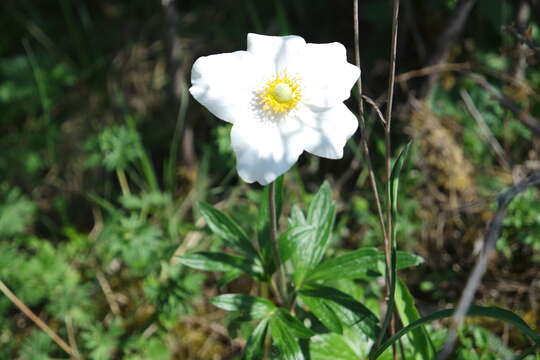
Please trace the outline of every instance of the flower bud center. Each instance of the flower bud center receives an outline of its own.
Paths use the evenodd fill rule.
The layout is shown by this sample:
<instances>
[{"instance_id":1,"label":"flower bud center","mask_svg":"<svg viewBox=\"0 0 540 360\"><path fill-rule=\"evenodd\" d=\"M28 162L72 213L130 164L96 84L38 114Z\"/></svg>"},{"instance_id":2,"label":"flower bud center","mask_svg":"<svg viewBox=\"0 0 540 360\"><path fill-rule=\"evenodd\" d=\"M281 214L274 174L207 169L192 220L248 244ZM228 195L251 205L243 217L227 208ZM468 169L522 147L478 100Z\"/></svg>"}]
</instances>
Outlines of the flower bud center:
<instances>
[{"instance_id":1,"label":"flower bud center","mask_svg":"<svg viewBox=\"0 0 540 360\"><path fill-rule=\"evenodd\" d=\"M286 103L290 101L293 97L293 92L290 86L286 83L281 82L281 83L276 84L272 91L272 95L277 102L282 103Z\"/></svg>"},{"instance_id":2,"label":"flower bud center","mask_svg":"<svg viewBox=\"0 0 540 360\"><path fill-rule=\"evenodd\" d=\"M285 70L270 78L257 94L256 99L260 105L263 112L267 112L268 114L283 115L294 109L302 99L302 94L301 79L298 75L294 76L289 75L286 70Z\"/></svg>"}]
</instances>

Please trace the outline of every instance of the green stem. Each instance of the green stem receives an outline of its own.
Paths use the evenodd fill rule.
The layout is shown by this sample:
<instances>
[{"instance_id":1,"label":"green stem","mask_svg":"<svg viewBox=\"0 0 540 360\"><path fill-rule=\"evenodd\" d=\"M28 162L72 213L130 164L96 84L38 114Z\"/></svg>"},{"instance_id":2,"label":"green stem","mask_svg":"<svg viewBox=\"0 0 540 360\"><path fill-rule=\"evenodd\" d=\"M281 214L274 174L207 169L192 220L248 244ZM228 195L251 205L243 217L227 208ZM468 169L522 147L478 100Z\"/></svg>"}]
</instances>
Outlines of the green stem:
<instances>
[{"instance_id":1,"label":"green stem","mask_svg":"<svg viewBox=\"0 0 540 360\"><path fill-rule=\"evenodd\" d=\"M275 188L275 183L271 182L269 190L269 205L270 227L270 237L275 259L276 271L276 276L277 288L276 294L278 301L282 303L286 298L286 283L285 274L281 261L279 249L277 242L277 220Z\"/></svg>"},{"instance_id":2,"label":"green stem","mask_svg":"<svg viewBox=\"0 0 540 360\"><path fill-rule=\"evenodd\" d=\"M391 164L392 160L391 151L391 137L392 109L395 81L396 56L397 48L398 22L400 0L393 0L392 34L390 54L389 75L388 92L386 114L385 139L386 177L386 226L387 226L385 242L386 268L386 283L387 305L387 312L383 320L381 327L381 331L376 342L376 347L381 343L389 326L390 328L390 336L394 336L396 329L394 310L394 302L396 275L394 266L396 241L395 236L395 229L393 225L392 211ZM393 343L393 358L397 360L397 352Z\"/></svg>"},{"instance_id":3,"label":"green stem","mask_svg":"<svg viewBox=\"0 0 540 360\"><path fill-rule=\"evenodd\" d=\"M123 196L130 195L130 190L126 175L124 170L122 169L118 169L117 168L116 173L121 189Z\"/></svg>"}]
</instances>

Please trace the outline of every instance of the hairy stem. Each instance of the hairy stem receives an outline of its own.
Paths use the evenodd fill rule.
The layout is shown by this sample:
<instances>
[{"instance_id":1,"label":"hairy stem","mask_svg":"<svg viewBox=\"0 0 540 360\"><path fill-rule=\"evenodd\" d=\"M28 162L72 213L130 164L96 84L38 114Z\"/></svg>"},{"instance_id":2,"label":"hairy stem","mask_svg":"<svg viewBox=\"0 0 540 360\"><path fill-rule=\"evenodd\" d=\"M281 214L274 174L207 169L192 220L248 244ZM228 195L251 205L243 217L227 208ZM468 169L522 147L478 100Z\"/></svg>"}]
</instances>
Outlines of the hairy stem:
<instances>
[{"instance_id":1,"label":"hairy stem","mask_svg":"<svg viewBox=\"0 0 540 360\"><path fill-rule=\"evenodd\" d=\"M269 205L270 227L270 238L274 254L275 259L276 271L276 277L277 287L276 296L278 297L278 301L283 302L286 298L286 284L285 273L281 261L279 249L277 242L277 218L276 205L275 182L272 182L269 186Z\"/></svg>"}]
</instances>

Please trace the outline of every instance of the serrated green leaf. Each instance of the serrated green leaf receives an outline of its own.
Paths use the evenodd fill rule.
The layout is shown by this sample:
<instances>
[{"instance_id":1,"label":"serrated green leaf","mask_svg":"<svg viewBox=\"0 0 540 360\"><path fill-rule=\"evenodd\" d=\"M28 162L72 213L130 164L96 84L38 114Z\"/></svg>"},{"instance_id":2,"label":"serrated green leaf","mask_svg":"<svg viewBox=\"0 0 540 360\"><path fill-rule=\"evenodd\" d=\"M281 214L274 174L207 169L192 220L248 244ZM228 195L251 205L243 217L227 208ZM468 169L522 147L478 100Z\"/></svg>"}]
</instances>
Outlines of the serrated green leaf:
<instances>
[{"instance_id":1,"label":"serrated green leaf","mask_svg":"<svg viewBox=\"0 0 540 360\"><path fill-rule=\"evenodd\" d=\"M333 206L331 189L328 183L325 181L311 202L309 207L308 212L307 220L309 224L317 225L321 225L326 219L331 207Z\"/></svg>"},{"instance_id":2,"label":"serrated green leaf","mask_svg":"<svg viewBox=\"0 0 540 360\"><path fill-rule=\"evenodd\" d=\"M344 322L349 326L358 326L368 337L373 337L378 333L379 329L377 324L378 320L375 314L365 306L356 300L351 296L337 289L316 284L303 287L299 292L300 296L308 296L321 299L332 309L336 311L342 322Z\"/></svg>"},{"instance_id":3,"label":"serrated green leaf","mask_svg":"<svg viewBox=\"0 0 540 360\"><path fill-rule=\"evenodd\" d=\"M337 334L331 334L333 333L316 336L310 343L310 352L311 360L358 360L359 356L353 351L344 337Z\"/></svg>"},{"instance_id":4,"label":"serrated green leaf","mask_svg":"<svg viewBox=\"0 0 540 360\"><path fill-rule=\"evenodd\" d=\"M290 258L292 262L293 281L296 288L300 288L307 274L320 263L330 243L332 231L335 219L335 206L331 198L331 192L329 184L323 184L311 203L308 212L307 225L300 225L292 228L280 238L280 250L285 260ZM297 211L298 222L303 222L303 215Z\"/></svg>"},{"instance_id":5,"label":"serrated green leaf","mask_svg":"<svg viewBox=\"0 0 540 360\"><path fill-rule=\"evenodd\" d=\"M263 358L264 346L265 337L268 325L269 319L263 319L255 328L248 338L247 341L242 359L245 360L259 360Z\"/></svg>"},{"instance_id":6,"label":"serrated green leaf","mask_svg":"<svg viewBox=\"0 0 540 360\"><path fill-rule=\"evenodd\" d=\"M420 318L420 314L416 308L414 299L407 287L400 279L398 279L395 296L395 304L400 318L404 326L406 326ZM412 330L409 334L409 339L416 355L415 359L422 359L429 360L435 358L436 351L433 346L427 332L424 327L423 327Z\"/></svg>"},{"instance_id":7,"label":"serrated green leaf","mask_svg":"<svg viewBox=\"0 0 540 360\"><path fill-rule=\"evenodd\" d=\"M232 255L224 253L208 252L195 252L179 257L181 263L192 268L205 271L228 272L232 272L240 270L245 273L255 278L260 280L263 278L262 267L257 263L240 256Z\"/></svg>"},{"instance_id":8,"label":"serrated green leaf","mask_svg":"<svg viewBox=\"0 0 540 360\"><path fill-rule=\"evenodd\" d=\"M279 308L274 316L278 317L288 328L295 337L302 338L306 339L316 334L312 330L308 329L301 321L292 315L285 309Z\"/></svg>"},{"instance_id":9,"label":"serrated green leaf","mask_svg":"<svg viewBox=\"0 0 540 360\"><path fill-rule=\"evenodd\" d=\"M343 328L340 320L333 310L326 305L324 300L306 295L302 294L299 297L304 304L309 308L308 310L312 312L319 320L325 326L330 330L335 333L342 334Z\"/></svg>"},{"instance_id":10,"label":"serrated green leaf","mask_svg":"<svg viewBox=\"0 0 540 360\"><path fill-rule=\"evenodd\" d=\"M336 211L336 206L332 203L328 210L327 216L326 217L319 226L316 235L315 241L312 245L312 252L310 258L310 270L321 262L327 249L330 244L332 232L334 226Z\"/></svg>"},{"instance_id":11,"label":"serrated green leaf","mask_svg":"<svg viewBox=\"0 0 540 360\"><path fill-rule=\"evenodd\" d=\"M370 270L377 271L377 263L380 259L381 252L374 248L363 248L325 261L321 264L308 276L307 281L326 280L341 278L354 279L365 275Z\"/></svg>"},{"instance_id":12,"label":"serrated green leaf","mask_svg":"<svg viewBox=\"0 0 540 360\"><path fill-rule=\"evenodd\" d=\"M275 316L270 319L270 326L272 337L273 342L275 346L279 352L277 358L281 360L304 360L305 358L303 354L299 343L297 339L293 336L288 327L279 317Z\"/></svg>"},{"instance_id":13,"label":"serrated green leaf","mask_svg":"<svg viewBox=\"0 0 540 360\"><path fill-rule=\"evenodd\" d=\"M292 207L289 219L289 223L290 227L294 227L302 225L308 225L307 220L301 209L295 204Z\"/></svg>"},{"instance_id":14,"label":"serrated green leaf","mask_svg":"<svg viewBox=\"0 0 540 360\"><path fill-rule=\"evenodd\" d=\"M207 224L213 233L233 248L250 257L258 257L258 254L247 236L240 226L224 213L216 209L209 204L204 202L199 202L199 209Z\"/></svg>"},{"instance_id":15,"label":"serrated green leaf","mask_svg":"<svg viewBox=\"0 0 540 360\"><path fill-rule=\"evenodd\" d=\"M384 253L375 248L363 248L358 250L347 253L325 261L315 268L307 278L306 282L322 280L332 280L337 278L348 279L355 279L365 277L368 272L379 272L379 262L384 262L385 258ZM399 270L417 265L423 262L423 259L417 255L402 251L398 251L396 269Z\"/></svg>"},{"instance_id":16,"label":"serrated green leaf","mask_svg":"<svg viewBox=\"0 0 540 360\"><path fill-rule=\"evenodd\" d=\"M276 310L276 306L268 300L253 296L241 294L224 294L215 297L210 300L213 305L227 311L237 312L248 318L255 319L266 317Z\"/></svg>"},{"instance_id":17,"label":"serrated green leaf","mask_svg":"<svg viewBox=\"0 0 540 360\"><path fill-rule=\"evenodd\" d=\"M296 247L302 246L310 241L315 237L316 227L309 225L304 225L291 228L279 235L278 242L280 251L281 261L284 262L288 260L300 251ZM296 256L293 260L295 263L299 260Z\"/></svg>"}]
</instances>

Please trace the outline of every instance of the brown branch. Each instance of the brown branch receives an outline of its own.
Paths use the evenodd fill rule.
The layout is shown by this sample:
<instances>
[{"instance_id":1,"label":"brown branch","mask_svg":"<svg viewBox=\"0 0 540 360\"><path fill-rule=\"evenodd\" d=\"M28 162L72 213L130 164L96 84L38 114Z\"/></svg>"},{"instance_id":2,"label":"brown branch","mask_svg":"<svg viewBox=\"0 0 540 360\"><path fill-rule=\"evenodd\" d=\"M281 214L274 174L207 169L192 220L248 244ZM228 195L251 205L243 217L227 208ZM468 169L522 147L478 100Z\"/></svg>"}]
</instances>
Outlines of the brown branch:
<instances>
[{"instance_id":1,"label":"brown branch","mask_svg":"<svg viewBox=\"0 0 540 360\"><path fill-rule=\"evenodd\" d=\"M511 72L512 77L522 82L525 78L525 74L527 66L527 45L522 43L517 43L515 47L514 56ZM530 16L531 11L531 7L528 0L521 0L516 13L515 19L516 25L515 24L516 31L522 32L526 29Z\"/></svg>"},{"instance_id":2,"label":"brown branch","mask_svg":"<svg viewBox=\"0 0 540 360\"><path fill-rule=\"evenodd\" d=\"M512 167L505 152L500 144L493 134L490 129L479 110L478 110L469 94L465 89L461 89L460 94L464 102L466 108L476 122L480 131L480 133L493 152L494 152L501 166L510 172Z\"/></svg>"},{"instance_id":3,"label":"brown branch","mask_svg":"<svg viewBox=\"0 0 540 360\"><path fill-rule=\"evenodd\" d=\"M184 78L184 69L182 62L182 47L177 36L177 32L180 22L180 17L176 7L177 0L161 0L161 3L165 19L164 20L167 39L166 43L167 47L167 51L169 72L172 76L172 80L170 86L170 90L174 108L178 108L178 113L176 117L176 127L173 139L175 143L179 140L181 144L183 160L187 165L192 166L196 163L196 155L194 145L193 125L190 121L184 119L180 120L182 113L182 108L187 100L186 98L187 88ZM174 148L173 151L178 151Z\"/></svg>"},{"instance_id":4,"label":"brown branch","mask_svg":"<svg viewBox=\"0 0 540 360\"><path fill-rule=\"evenodd\" d=\"M518 103L504 95L496 88L488 82L482 76L475 74L469 74L470 78L487 91L493 98L501 103L505 107L514 113L518 118L521 121L530 128L531 131L537 135L540 135L540 121L521 108Z\"/></svg>"},{"instance_id":5,"label":"brown branch","mask_svg":"<svg viewBox=\"0 0 540 360\"><path fill-rule=\"evenodd\" d=\"M75 335L75 330L73 326L73 322L70 316L67 316L65 321L66 323L66 327L68 336L68 340L71 347L75 352L78 359L82 358L81 357L79 349L77 345L77 343Z\"/></svg>"},{"instance_id":6,"label":"brown branch","mask_svg":"<svg viewBox=\"0 0 540 360\"><path fill-rule=\"evenodd\" d=\"M15 295L0 279L0 291L22 312L32 321L48 335L58 345L67 353L71 356L76 359L82 359L73 348L69 345L58 335L42 320Z\"/></svg>"},{"instance_id":7,"label":"brown branch","mask_svg":"<svg viewBox=\"0 0 540 360\"><path fill-rule=\"evenodd\" d=\"M430 66L429 66L416 70L409 71L401 74L396 77L396 82L403 82L408 81L413 78L431 75L443 72L465 70L471 69L471 65L468 63L442 63Z\"/></svg>"},{"instance_id":8,"label":"brown branch","mask_svg":"<svg viewBox=\"0 0 540 360\"><path fill-rule=\"evenodd\" d=\"M444 346L438 356L438 360L445 360L452 353L457 337L456 329L462 324L464 317L470 306L484 274L487 268L488 261L494 250L507 211L507 207L514 198L529 187L540 184L540 172L536 172L524 180L506 190L498 198L498 206L495 214L488 225L484 240L484 245L466 285L452 319L452 326Z\"/></svg>"},{"instance_id":9,"label":"brown branch","mask_svg":"<svg viewBox=\"0 0 540 360\"><path fill-rule=\"evenodd\" d=\"M102 272L99 269L96 273L96 277L101 288L105 296L105 298L110 308L112 313L116 316L120 316L120 309L117 302L116 302L114 293L109 283Z\"/></svg>"},{"instance_id":10,"label":"brown branch","mask_svg":"<svg viewBox=\"0 0 540 360\"><path fill-rule=\"evenodd\" d=\"M383 126L386 126L386 121L380 109L375 101L369 97L365 95L362 95L362 98L369 104L373 107L377 114Z\"/></svg>"},{"instance_id":11,"label":"brown branch","mask_svg":"<svg viewBox=\"0 0 540 360\"><path fill-rule=\"evenodd\" d=\"M518 31L518 29L514 26L508 26L504 28L513 35L517 40L523 44L527 45L537 56L540 56L540 47L539 47L526 35Z\"/></svg>"},{"instance_id":12,"label":"brown branch","mask_svg":"<svg viewBox=\"0 0 540 360\"><path fill-rule=\"evenodd\" d=\"M458 3L444 29L437 41L437 46L427 63L427 66L439 65L445 62L451 49L455 42L462 32L469 15L476 1L477 0L460 0ZM418 93L420 99L428 97L432 91L439 78L439 73L432 73Z\"/></svg>"}]
</instances>

